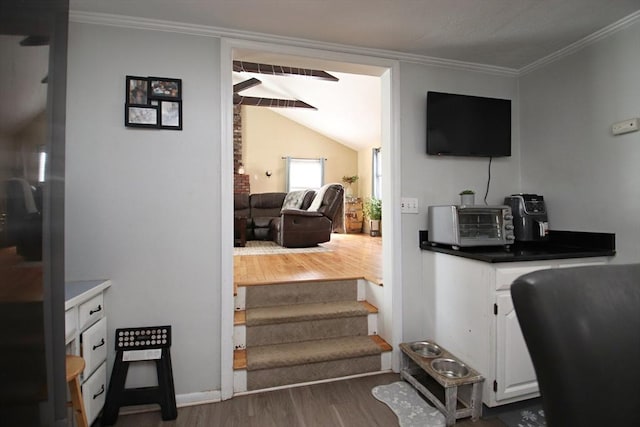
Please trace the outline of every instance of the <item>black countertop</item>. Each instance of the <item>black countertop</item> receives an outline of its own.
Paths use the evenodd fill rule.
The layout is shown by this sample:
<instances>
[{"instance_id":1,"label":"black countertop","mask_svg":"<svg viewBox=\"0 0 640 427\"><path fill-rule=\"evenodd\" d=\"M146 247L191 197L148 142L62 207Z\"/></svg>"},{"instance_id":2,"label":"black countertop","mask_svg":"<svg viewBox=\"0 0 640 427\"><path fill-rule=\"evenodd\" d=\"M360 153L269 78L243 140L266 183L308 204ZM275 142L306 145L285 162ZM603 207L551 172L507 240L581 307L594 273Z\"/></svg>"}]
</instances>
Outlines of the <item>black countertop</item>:
<instances>
[{"instance_id":1,"label":"black countertop","mask_svg":"<svg viewBox=\"0 0 640 427\"><path fill-rule=\"evenodd\" d=\"M547 242L517 242L509 247L498 246L465 247L458 249L454 249L449 245L434 244L428 241L428 231L420 230L419 235L419 244L421 249L434 252L444 253L456 256L492 263L530 261L558 259L615 256L615 234L551 230Z\"/></svg>"}]
</instances>

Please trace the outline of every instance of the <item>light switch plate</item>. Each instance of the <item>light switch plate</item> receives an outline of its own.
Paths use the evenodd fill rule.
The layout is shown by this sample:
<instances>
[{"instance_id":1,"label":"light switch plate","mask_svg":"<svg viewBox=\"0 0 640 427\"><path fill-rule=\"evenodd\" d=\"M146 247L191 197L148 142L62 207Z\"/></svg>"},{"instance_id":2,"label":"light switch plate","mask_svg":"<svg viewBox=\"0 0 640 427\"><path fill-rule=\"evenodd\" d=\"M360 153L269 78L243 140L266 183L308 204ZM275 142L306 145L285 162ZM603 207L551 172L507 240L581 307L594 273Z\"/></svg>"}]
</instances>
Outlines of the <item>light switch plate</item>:
<instances>
[{"instance_id":1,"label":"light switch plate","mask_svg":"<svg viewBox=\"0 0 640 427\"><path fill-rule=\"evenodd\" d=\"M418 199L416 198L407 198L403 197L401 200L401 213L406 213L417 214L418 212Z\"/></svg>"}]
</instances>

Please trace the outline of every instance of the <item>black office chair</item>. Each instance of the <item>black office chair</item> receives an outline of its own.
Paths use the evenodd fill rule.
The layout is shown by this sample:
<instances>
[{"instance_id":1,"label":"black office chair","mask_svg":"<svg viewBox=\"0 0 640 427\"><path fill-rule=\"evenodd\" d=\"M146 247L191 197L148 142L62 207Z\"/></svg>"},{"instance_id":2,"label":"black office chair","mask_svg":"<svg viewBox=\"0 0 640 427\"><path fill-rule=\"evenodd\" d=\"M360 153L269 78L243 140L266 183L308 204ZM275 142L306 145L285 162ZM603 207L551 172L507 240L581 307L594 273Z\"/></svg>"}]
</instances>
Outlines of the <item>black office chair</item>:
<instances>
[{"instance_id":1,"label":"black office chair","mask_svg":"<svg viewBox=\"0 0 640 427\"><path fill-rule=\"evenodd\" d=\"M640 425L640 264L578 267L537 271L518 278L511 287L512 297L519 322L536 371L548 427L595 427Z\"/></svg>"}]
</instances>

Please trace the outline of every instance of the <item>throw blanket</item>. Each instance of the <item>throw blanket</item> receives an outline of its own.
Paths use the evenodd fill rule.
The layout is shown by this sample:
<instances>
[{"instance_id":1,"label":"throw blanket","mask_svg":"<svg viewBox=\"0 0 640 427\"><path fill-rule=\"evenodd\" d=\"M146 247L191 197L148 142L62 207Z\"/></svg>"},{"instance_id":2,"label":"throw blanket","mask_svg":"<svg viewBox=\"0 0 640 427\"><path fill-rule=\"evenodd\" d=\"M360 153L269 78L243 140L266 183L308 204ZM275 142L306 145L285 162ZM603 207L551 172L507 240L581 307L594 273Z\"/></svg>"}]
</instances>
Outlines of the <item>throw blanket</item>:
<instances>
[{"instance_id":1,"label":"throw blanket","mask_svg":"<svg viewBox=\"0 0 640 427\"><path fill-rule=\"evenodd\" d=\"M301 207L306 194L307 194L308 190L301 190L295 191L290 192L286 195L283 203L282 210L289 209L298 209Z\"/></svg>"},{"instance_id":2,"label":"throw blanket","mask_svg":"<svg viewBox=\"0 0 640 427\"><path fill-rule=\"evenodd\" d=\"M314 198L309 208L308 207L308 211L318 211L318 210L321 206L324 196L325 193L328 188L333 185L339 185L341 184L331 183L323 186L319 189Z\"/></svg>"}]
</instances>

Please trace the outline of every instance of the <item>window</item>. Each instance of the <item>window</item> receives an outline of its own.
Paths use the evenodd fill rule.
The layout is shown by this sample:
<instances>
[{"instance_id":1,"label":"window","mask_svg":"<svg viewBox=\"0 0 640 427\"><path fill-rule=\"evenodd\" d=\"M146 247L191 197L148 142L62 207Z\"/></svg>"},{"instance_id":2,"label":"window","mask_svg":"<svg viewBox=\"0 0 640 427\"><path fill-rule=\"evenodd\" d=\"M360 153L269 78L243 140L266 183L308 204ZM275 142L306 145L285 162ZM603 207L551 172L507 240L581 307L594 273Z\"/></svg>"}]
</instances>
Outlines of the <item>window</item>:
<instances>
[{"instance_id":1,"label":"window","mask_svg":"<svg viewBox=\"0 0 640 427\"><path fill-rule=\"evenodd\" d=\"M372 197L382 200L382 169L381 148L374 148L372 158Z\"/></svg>"},{"instance_id":2,"label":"window","mask_svg":"<svg viewBox=\"0 0 640 427\"><path fill-rule=\"evenodd\" d=\"M44 146L40 146L39 148L38 171L38 182L41 183L45 181L46 164L47 154Z\"/></svg>"},{"instance_id":3,"label":"window","mask_svg":"<svg viewBox=\"0 0 640 427\"><path fill-rule=\"evenodd\" d=\"M293 191L307 189L319 189L324 183L324 158L312 159L294 158L286 157L287 167L287 175L286 177L287 191Z\"/></svg>"}]
</instances>

